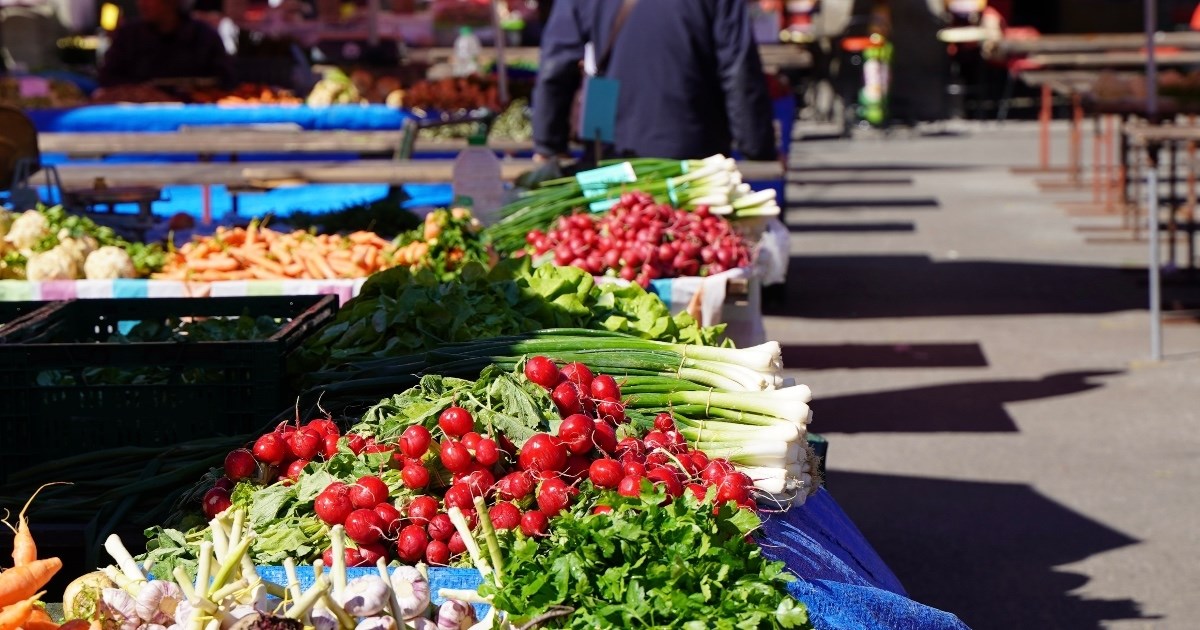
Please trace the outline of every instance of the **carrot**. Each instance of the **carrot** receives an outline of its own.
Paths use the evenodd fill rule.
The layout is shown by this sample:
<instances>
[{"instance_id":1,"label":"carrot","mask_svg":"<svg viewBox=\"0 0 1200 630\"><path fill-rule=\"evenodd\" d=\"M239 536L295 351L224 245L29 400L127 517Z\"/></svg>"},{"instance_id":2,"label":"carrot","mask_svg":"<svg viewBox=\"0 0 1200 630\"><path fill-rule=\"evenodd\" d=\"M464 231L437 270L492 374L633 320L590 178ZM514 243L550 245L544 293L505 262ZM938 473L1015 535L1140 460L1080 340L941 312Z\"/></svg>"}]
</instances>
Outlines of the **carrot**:
<instances>
[{"instance_id":1,"label":"carrot","mask_svg":"<svg viewBox=\"0 0 1200 630\"><path fill-rule=\"evenodd\" d=\"M34 606L31 614L22 626L22 630L58 630L59 624L55 623L49 614L41 606Z\"/></svg>"},{"instance_id":2,"label":"carrot","mask_svg":"<svg viewBox=\"0 0 1200 630\"><path fill-rule=\"evenodd\" d=\"M360 244L354 246L352 252L351 259L352 265L361 266L365 260L369 246Z\"/></svg>"},{"instance_id":3,"label":"carrot","mask_svg":"<svg viewBox=\"0 0 1200 630\"><path fill-rule=\"evenodd\" d=\"M322 276L327 279L333 279L338 277L338 275L330 266L328 261L325 257L318 255L310 254L309 257L321 275Z\"/></svg>"},{"instance_id":4,"label":"carrot","mask_svg":"<svg viewBox=\"0 0 1200 630\"><path fill-rule=\"evenodd\" d=\"M245 240L245 245L251 245L255 243L258 230L258 225L257 221L251 221L246 231Z\"/></svg>"},{"instance_id":5,"label":"carrot","mask_svg":"<svg viewBox=\"0 0 1200 630\"><path fill-rule=\"evenodd\" d=\"M288 250L280 240L275 240L273 239L268 249L273 256L282 264L286 266L291 265L293 260Z\"/></svg>"},{"instance_id":6,"label":"carrot","mask_svg":"<svg viewBox=\"0 0 1200 630\"><path fill-rule=\"evenodd\" d=\"M295 278L301 276L305 271L305 267L302 262L295 261L285 266L284 271L287 276Z\"/></svg>"},{"instance_id":7,"label":"carrot","mask_svg":"<svg viewBox=\"0 0 1200 630\"><path fill-rule=\"evenodd\" d=\"M25 515L31 503L41 490L48 486L55 485L71 485L66 482L53 482L41 486L30 497L18 515L18 524L15 528L6 521L1 521L14 532L13 550L12 555L15 567L27 565L37 560L37 549Z\"/></svg>"},{"instance_id":8,"label":"carrot","mask_svg":"<svg viewBox=\"0 0 1200 630\"><path fill-rule=\"evenodd\" d=\"M279 272L274 272L261 267L251 267L249 271L255 279L266 280L273 280L284 279L288 277L285 273Z\"/></svg>"},{"instance_id":9,"label":"carrot","mask_svg":"<svg viewBox=\"0 0 1200 630\"><path fill-rule=\"evenodd\" d=\"M188 268L194 271L232 271L238 269L239 265L238 261L233 258L226 255L223 255L207 259L189 261Z\"/></svg>"},{"instance_id":10,"label":"carrot","mask_svg":"<svg viewBox=\"0 0 1200 630\"><path fill-rule=\"evenodd\" d=\"M35 602L46 591L42 591L3 608L0 612L0 630L14 630L22 626L29 618L33 611Z\"/></svg>"},{"instance_id":11,"label":"carrot","mask_svg":"<svg viewBox=\"0 0 1200 630\"><path fill-rule=\"evenodd\" d=\"M243 266L252 269L255 267L259 267L279 276L283 273L283 266L260 255L249 253L242 253L240 256ZM234 257L239 257L236 253Z\"/></svg>"},{"instance_id":12,"label":"carrot","mask_svg":"<svg viewBox=\"0 0 1200 630\"><path fill-rule=\"evenodd\" d=\"M330 267L336 272L339 277L345 277L352 278L364 275L363 270L347 261L335 260L330 259L329 263Z\"/></svg>"},{"instance_id":13,"label":"carrot","mask_svg":"<svg viewBox=\"0 0 1200 630\"><path fill-rule=\"evenodd\" d=\"M365 259L365 266L368 271L373 271L377 269L377 262L379 255L379 250L372 248L367 251Z\"/></svg>"},{"instance_id":14,"label":"carrot","mask_svg":"<svg viewBox=\"0 0 1200 630\"><path fill-rule=\"evenodd\" d=\"M28 564L10 569L0 574L0 607L8 606L29 598L41 588L45 586L49 581L62 566L61 560L55 557L35 561Z\"/></svg>"}]
</instances>

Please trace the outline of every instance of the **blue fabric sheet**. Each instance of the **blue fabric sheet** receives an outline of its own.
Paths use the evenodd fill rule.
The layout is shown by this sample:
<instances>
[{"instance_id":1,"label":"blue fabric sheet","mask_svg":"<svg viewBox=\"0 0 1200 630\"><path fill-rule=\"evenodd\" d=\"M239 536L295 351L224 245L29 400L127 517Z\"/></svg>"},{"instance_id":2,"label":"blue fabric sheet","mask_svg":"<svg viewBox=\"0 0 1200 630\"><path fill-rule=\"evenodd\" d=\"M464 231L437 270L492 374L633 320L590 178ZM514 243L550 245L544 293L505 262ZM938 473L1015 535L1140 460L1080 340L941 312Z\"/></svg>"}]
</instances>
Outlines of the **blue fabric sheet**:
<instances>
[{"instance_id":1,"label":"blue fabric sheet","mask_svg":"<svg viewBox=\"0 0 1200 630\"><path fill-rule=\"evenodd\" d=\"M161 132L176 131L182 126L201 126L275 124L295 124L306 130L397 130L411 114L382 105L338 105L320 108L275 105L237 106L162 104L141 105L94 105L68 109L47 109L28 112L40 132Z\"/></svg>"},{"instance_id":2,"label":"blue fabric sheet","mask_svg":"<svg viewBox=\"0 0 1200 630\"><path fill-rule=\"evenodd\" d=\"M826 490L822 489L804 504L785 513L767 516L761 544L768 556L784 562L799 579L790 585L789 592L807 605L813 626L821 630L969 630L955 615L917 603L908 598L898 580ZM475 589L481 581L475 570L434 568L430 572L431 589L434 594L440 588ZM286 583L282 567L259 567L259 573L278 583ZM305 589L313 581L311 567L298 567L298 579ZM375 569L350 569L350 577L375 574ZM485 614L486 607L476 606L478 614Z\"/></svg>"},{"instance_id":3,"label":"blue fabric sheet","mask_svg":"<svg viewBox=\"0 0 1200 630\"><path fill-rule=\"evenodd\" d=\"M238 195L239 210L235 218L247 219L264 216L269 213L285 219L297 210L320 215L353 206L373 202L384 198L388 192L388 184L313 184L280 188L264 192L244 193ZM202 216L202 186L167 186L161 191L164 199L152 204L152 210L156 215L169 216L182 212L198 219ZM452 202L451 184L408 184L401 187L410 198L400 205L407 209L448 206ZM231 215L233 199L224 186L214 185L211 189L211 215L217 219ZM115 211L123 213L137 213L137 204L118 204ZM51 191L43 187L42 199L52 200Z\"/></svg>"}]
</instances>

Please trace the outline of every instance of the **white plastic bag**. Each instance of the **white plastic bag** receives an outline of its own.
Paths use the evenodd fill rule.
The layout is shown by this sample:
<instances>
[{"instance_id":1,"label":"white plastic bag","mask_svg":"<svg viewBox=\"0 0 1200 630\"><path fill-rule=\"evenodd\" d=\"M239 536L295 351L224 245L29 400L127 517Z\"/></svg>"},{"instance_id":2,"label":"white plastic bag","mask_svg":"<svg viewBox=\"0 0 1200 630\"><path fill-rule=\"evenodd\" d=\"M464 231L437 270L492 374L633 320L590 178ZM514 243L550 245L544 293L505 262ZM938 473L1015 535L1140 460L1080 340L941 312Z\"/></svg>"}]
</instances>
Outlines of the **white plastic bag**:
<instances>
[{"instance_id":1,"label":"white plastic bag","mask_svg":"<svg viewBox=\"0 0 1200 630\"><path fill-rule=\"evenodd\" d=\"M756 246L755 259L756 272L762 286L767 286L786 283L790 254L790 233L787 227L777 218L772 218L766 225L765 229Z\"/></svg>"}]
</instances>

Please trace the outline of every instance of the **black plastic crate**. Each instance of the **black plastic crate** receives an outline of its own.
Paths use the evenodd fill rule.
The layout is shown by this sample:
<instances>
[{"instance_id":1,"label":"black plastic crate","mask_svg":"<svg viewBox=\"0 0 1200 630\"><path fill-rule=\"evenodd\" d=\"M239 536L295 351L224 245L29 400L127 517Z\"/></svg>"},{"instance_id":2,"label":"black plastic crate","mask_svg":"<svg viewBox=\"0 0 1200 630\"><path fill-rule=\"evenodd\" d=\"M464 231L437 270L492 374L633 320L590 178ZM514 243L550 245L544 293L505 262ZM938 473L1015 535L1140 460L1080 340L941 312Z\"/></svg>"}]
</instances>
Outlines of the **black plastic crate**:
<instances>
[{"instance_id":1,"label":"black plastic crate","mask_svg":"<svg viewBox=\"0 0 1200 630\"><path fill-rule=\"evenodd\" d=\"M338 307L336 296L289 296L285 297L82 299L47 307L0 331L0 423L5 436L0 442L0 484L8 474L37 462L86 450L127 446L169 446L183 440L220 435L235 435L254 430L294 401L287 381L286 358L302 341L334 318ZM262 340L117 343L100 341L136 322L165 322L174 318L236 317L244 314L276 318L286 322L280 330ZM94 368L133 369L157 367L167 380L125 384L87 384L83 375Z\"/></svg>"},{"instance_id":2,"label":"black plastic crate","mask_svg":"<svg viewBox=\"0 0 1200 630\"><path fill-rule=\"evenodd\" d=\"M48 301L0 301L0 331L7 327L11 328L27 318L40 309L48 307L55 307L61 304L61 302Z\"/></svg>"}]
</instances>

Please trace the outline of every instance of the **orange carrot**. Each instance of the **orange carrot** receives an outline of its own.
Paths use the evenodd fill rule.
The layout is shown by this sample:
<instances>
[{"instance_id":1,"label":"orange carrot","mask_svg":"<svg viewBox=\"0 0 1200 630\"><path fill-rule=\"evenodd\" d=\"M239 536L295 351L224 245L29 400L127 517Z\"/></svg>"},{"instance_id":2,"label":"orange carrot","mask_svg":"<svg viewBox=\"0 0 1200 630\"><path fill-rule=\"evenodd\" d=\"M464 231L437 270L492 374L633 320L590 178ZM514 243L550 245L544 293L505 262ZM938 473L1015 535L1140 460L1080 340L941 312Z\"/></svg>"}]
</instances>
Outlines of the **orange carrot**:
<instances>
[{"instance_id":1,"label":"orange carrot","mask_svg":"<svg viewBox=\"0 0 1200 630\"><path fill-rule=\"evenodd\" d=\"M14 538L12 555L15 567L27 565L37 560L37 548L33 537L29 529L29 525L25 515L31 503L41 490L48 486L55 485L71 485L66 482L56 482L45 484L38 488L28 500L18 515L18 524L15 528L6 521L2 522L14 531Z\"/></svg>"},{"instance_id":2,"label":"orange carrot","mask_svg":"<svg viewBox=\"0 0 1200 630\"><path fill-rule=\"evenodd\" d=\"M46 585L49 581L62 566L62 561L55 557L35 561L29 564L7 570L0 574L0 607L8 606L29 598L40 589Z\"/></svg>"},{"instance_id":3,"label":"orange carrot","mask_svg":"<svg viewBox=\"0 0 1200 630\"><path fill-rule=\"evenodd\" d=\"M273 240L270 245L269 248L270 253L276 257L280 263L286 266L291 265L292 261L292 257L281 241L277 240Z\"/></svg>"},{"instance_id":4,"label":"orange carrot","mask_svg":"<svg viewBox=\"0 0 1200 630\"><path fill-rule=\"evenodd\" d=\"M235 253L235 257L241 257L243 266L251 269L255 267L260 267L277 275L283 274L283 266L260 255L249 253L241 253L240 256Z\"/></svg>"},{"instance_id":5,"label":"orange carrot","mask_svg":"<svg viewBox=\"0 0 1200 630\"><path fill-rule=\"evenodd\" d=\"M368 271L373 271L377 269L377 263L379 256L379 250L372 248L367 251L365 259L365 266Z\"/></svg>"},{"instance_id":6,"label":"orange carrot","mask_svg":"<svg viewBox=\"0 0 1200 630\"><path fill-rule=\"evenodd\" d=\"M59 624L55 623L49 614L41 606L34 606L32 611L29 617L22 626L22 630L58 630Z\"/></svg>"},{"instance_id":7,"label":"orange carrot","mask_svg":"<svg viewBox=\"0 0 1200 630\"><path fill-rule=\"evenodd\" d=\"M289 277L285 273L279 272L274 272L262 267L251 267L249 271L255 279L266 280L274 280L283 279Z\"/></svg>"},{"instance_id":8,"label":"orange carrot","mask_svg":"<svg viewBox=\"0 0 1200 630\"><path fill-rule=\"evenodd\" d=\"M305 266L300 261L294 261L285 266L284 271L287 276L295 278L301 276L305 271Z\"/></svg>"},{"instance_id":9,"label":"orange carrot","mask_svg":"<svg viewBox=\"0 0 1200 630\"><path fill-rule=\"evenodd\" d=\"M35 602L46 591L42 591L5 607L0 612L0 630L14 630L21 627L29 618L33 611Z\"/></svg>"}]
</instances>

